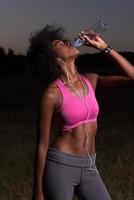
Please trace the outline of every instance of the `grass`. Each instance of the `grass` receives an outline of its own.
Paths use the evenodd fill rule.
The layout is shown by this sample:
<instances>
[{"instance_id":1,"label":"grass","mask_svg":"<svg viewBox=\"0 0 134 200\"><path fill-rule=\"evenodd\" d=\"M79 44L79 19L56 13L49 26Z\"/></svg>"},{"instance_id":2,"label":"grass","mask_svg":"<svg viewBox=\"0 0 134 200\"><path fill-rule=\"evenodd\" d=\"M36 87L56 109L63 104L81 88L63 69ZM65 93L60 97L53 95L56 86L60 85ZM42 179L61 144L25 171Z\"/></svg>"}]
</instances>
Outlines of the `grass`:
<instances>
[{"instance_id":1,"label":"grass","mask_svg":"<svg viewBox=\"0 0 134 200\"><path fill-rule=\"evenodd\" d=\"M33 164L36 139L36 113L39 100L39 87L35 80L33 79L28 74L26 75L10 76L0 77L0 89L1 93L0 98L1 111L0 120L1 125L0 126L0 200L28 200L31 198L33 177ZM132 95L134 87L131 85L127 86L112 88L104 88L97 91L97 96L100 106L100 111L98 119L99 128L96 137L97 158L96 162L102 178L108 189L113 200L134 200L134 158L133 154L134 132L134 104L133 106L134 98ZM74 196L73 200L77 200L76 196Z\"/></svg>"}]
</instances>

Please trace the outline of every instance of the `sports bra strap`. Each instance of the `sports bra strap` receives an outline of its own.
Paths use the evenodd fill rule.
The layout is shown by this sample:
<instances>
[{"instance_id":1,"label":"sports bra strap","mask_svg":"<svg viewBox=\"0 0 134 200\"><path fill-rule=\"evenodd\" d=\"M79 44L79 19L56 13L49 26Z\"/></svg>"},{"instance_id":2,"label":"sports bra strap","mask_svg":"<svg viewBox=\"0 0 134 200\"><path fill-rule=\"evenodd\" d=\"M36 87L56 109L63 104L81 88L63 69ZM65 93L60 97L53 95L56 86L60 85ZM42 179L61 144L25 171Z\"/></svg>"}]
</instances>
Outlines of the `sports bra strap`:
<instances>
[{"instance_id":1,"label":"sports bra strap","mask_svg":"<svg viewBox=\"0 0 134 200\"><path fill-rule=\"evenodd\" d=\"M87 78L83 75L81 74L80 76L84 79L88 87L90 93L95 93L93 87L90 82L88 78Z\"/></svg>"},{"instance_id":2,"label":"sports bra strap","mask_svg":"<svg viewBox=\"0 0 134 200\"><path fill-rule=\"evenodd\" d=\"M60 79L58 79L54 81L60 90L62 94L63 93L64 94L66 90L65 89L63 84L62 84Z\"/></svg>"}]
</instances>

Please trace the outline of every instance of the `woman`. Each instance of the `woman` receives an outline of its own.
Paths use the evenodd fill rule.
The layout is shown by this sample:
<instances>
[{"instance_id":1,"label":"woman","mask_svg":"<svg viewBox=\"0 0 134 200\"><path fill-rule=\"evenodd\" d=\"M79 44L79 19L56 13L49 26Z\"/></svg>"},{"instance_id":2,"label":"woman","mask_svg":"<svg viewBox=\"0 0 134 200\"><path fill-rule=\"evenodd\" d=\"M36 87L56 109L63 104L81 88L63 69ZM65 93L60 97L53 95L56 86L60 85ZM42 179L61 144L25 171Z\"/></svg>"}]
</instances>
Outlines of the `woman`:
<instances>
[{"instance_id":1,"label":"woman","mask_svg":"<svg viewBox=\"0 0 134 200\"><path fill-rule=\"evenodd\" d=\"M87 46L96 48L117 62L119 66L127 76L102 76L95 73L91 73L79 74L74 63L76 58L79 54L79 50L71 45L63 36L63 29L52 25L48 25L43 29L30 38L30 46L28 51L28 55L33 65L39 73L45 85L45 87L42 93L40 104L40 108L39 131L35 163L35 174L33 188L33 194L32 199L37 200L72 200L74 192L80 200L109 200L111 199L108 191L101 178L95 162L96 160L95 137L97 129L97 118L99 111L99 106L95 97L95 92L96 86L108 86L122 83L129 80L134 79L134 68L128 61L113 49L103 40L98 36L92 37L92 38L82 33L79 34L79 38L84 39ZM58 129L56 138L51 142L52 138L51 131L51 126L53 119L58 119Z\"/></svg>"}]
</instances>

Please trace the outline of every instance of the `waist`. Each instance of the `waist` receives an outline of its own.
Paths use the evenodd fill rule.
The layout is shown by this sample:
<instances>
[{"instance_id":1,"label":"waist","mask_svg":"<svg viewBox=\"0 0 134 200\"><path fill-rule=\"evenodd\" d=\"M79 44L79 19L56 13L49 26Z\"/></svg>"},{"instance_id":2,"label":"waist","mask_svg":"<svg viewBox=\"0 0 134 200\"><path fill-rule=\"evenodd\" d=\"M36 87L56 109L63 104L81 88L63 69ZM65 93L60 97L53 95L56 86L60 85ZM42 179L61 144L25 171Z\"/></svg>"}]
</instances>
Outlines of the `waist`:
<instances>
[{"instance_id":1,"label":"waist","mask_svg":"<svg viewBox=\"0 0 134 200\"><path fill-rule=\"evenodd\" d=\"M95 160L96 162L96 153L90 154L91 158L91 161L88 156L89 155L82 155L72 154L61 151L58 149L53 147L49 147L47 154L47 160L51 160L59 163L68 165L72 166L83 167L89 167L91 164L92 162L92 166L95 166L96 165Z\"/></svg>"}]
</instances>

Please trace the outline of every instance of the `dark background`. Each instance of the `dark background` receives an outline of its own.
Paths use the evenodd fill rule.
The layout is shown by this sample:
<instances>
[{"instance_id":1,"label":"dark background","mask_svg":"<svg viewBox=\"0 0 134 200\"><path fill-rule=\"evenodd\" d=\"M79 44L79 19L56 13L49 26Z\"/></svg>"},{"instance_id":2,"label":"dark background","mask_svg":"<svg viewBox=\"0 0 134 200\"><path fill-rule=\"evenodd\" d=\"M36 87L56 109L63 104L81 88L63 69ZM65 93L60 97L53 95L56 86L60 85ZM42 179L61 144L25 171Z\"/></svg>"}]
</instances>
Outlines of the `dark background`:
<instances>
[{"instance_id":1,"label":"dark background","mask_svg":"<svg viewBox=\"0 0 134 200\"><path fill-rule=\"evenodd\" d=\"M0 55L0 135L0 199L5 200L25 200L30 199L32 191L34 158L36 145L36 130L37 114L41 90L41 86L36 78L34 72L31 68L25 55L15 55L12 49L5 54L2 47ZM132 80L127 83L119 86L98 88L96 91L96 95L100 108L98 119L98 129L96 137L97 165L103 179L111 195L114 200L120 200L124 199L129 200L134 200L134 172L133 174L134 166L133 146L134 142L134 84ZM117 65L110 59L100 53L96 54L84 54L78 57L76 61L77 68L80 73L89 72L93 72L106 75L122 75L122 73ZM121 54L127 58L133 65L134 62L134 52L122 52ZM53 125L52 130L53 134L56 135L56 129ZM73 199L77 199L75 195Z\"/></svg>"}]
</instances>

